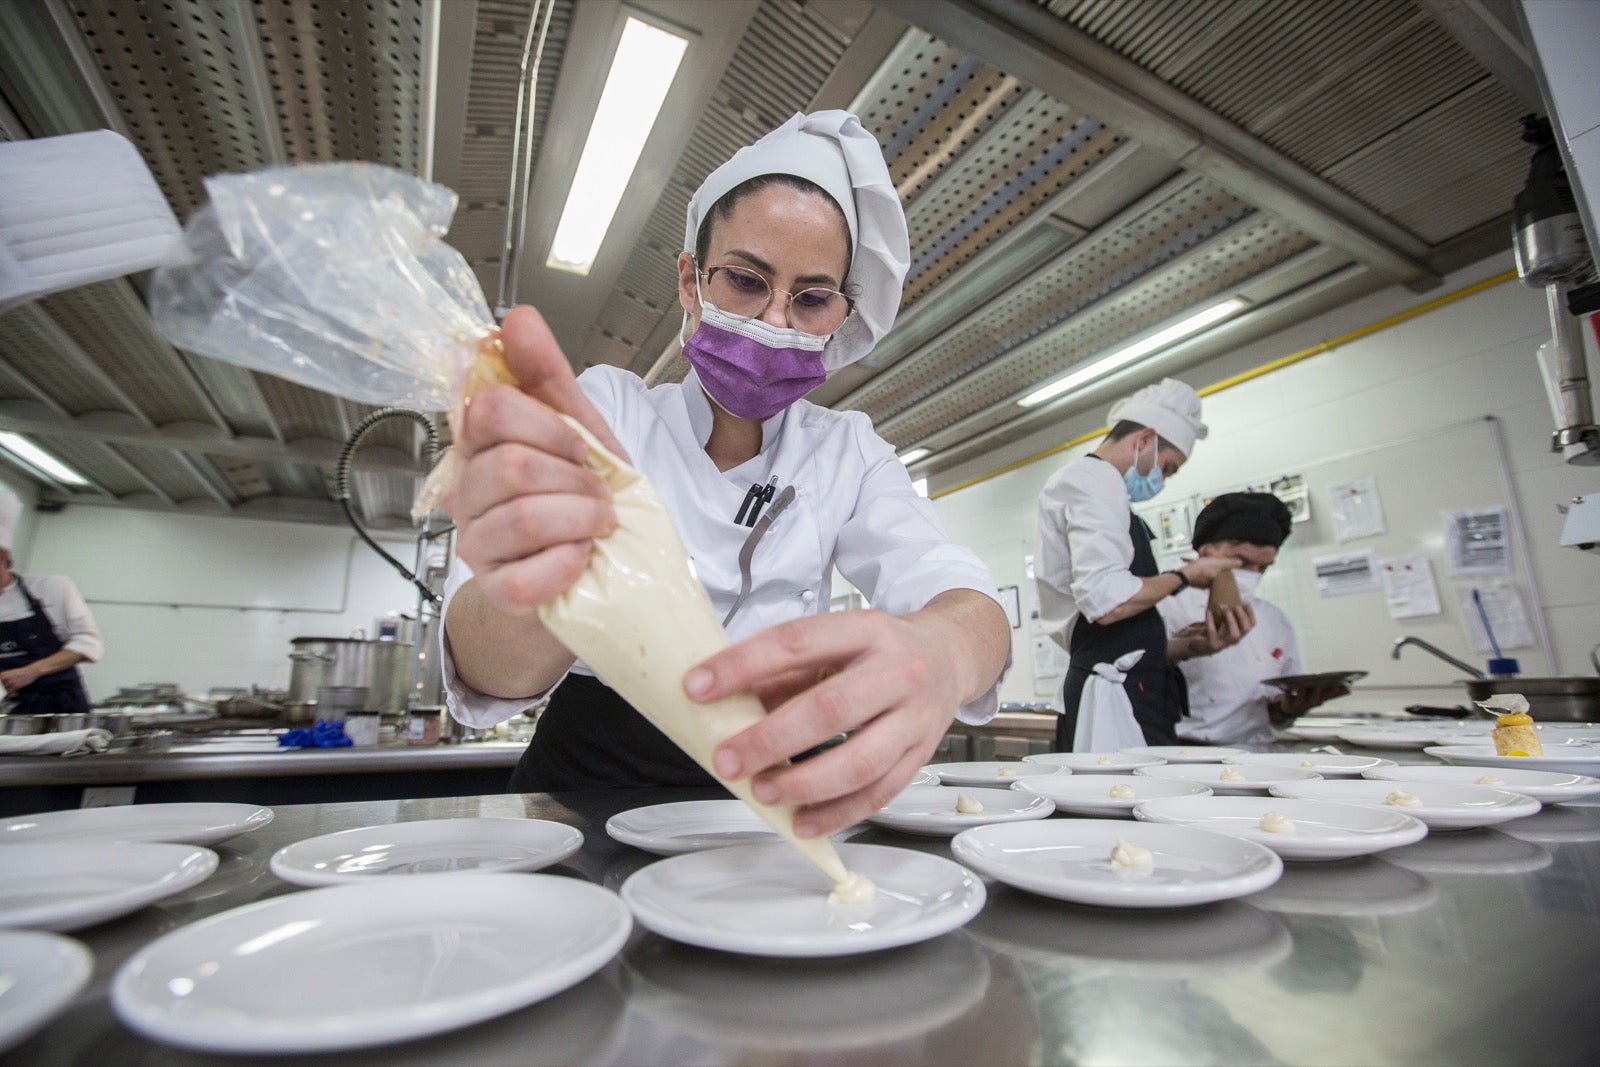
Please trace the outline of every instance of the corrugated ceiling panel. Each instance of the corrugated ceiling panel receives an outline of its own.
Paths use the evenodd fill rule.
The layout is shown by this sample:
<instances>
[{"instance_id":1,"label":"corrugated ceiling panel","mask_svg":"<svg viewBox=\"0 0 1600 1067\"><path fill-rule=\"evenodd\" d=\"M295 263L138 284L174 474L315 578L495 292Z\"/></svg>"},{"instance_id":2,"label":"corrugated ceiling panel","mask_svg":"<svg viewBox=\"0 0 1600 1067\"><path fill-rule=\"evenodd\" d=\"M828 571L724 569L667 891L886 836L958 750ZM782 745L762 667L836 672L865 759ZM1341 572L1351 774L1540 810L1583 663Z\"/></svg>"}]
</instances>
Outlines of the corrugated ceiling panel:
<instances>
[{"instance_id":1,"label":"corrugated ceiling panel","mask_svg":"<svg viewBox=\"0 0 1600 1067\"><path fill-rule=\"evenodd\" d=\"M112 391L102 386L93 374L87 373L79 357L61 347L59 329L38 304L28 304L0 315L0 352L13 372L49 396L57 405L74 415L94 411L126 412L126 407ZM24 393L24 398L33 399L32 394Z\"/></svg>"},{"instance_id":2,"label":"corrugated ceiling panel","mask_svg":"<svg viewBox=\"0 0 1600 1067\"><path fill-rule=\"evenodd\" d=\"M968 375L1122 287L1128 285L1250 214L1254 209L1207 180L1194 176L1177 184L1168 195L1153 201L1147 210L1119 226L1090 235L1037 274L1011 289L1004 297L925 347L916 359L903 360L864 386L851 405L872 415L875 421L886 419L937 392L956 385Z\"/></svg>"},{"instance_id":3,"label":"corrugated ceiling panel","mask_svg":"<svg viewBox=\"0 0 1600 1067\"><path fill-rule=\"evenodd\" d=\"M1329 171L1328 177L1351 194L1382 210L1397 222L1434 243L1507 212L1524 179L1528 148L1520 142L1518 118L1526 109L1496 82L1487 79L1403 126L1380 146L1356 155Z\"/></svg>"},{"instance_id":4,"label":"corrugated ceiling panel","mask_svg":"<svg viewBox=\"0 0 1600 1067\"><path fill-rule=\"evenodd\" d=\"M757 9L735 54L712 96L630 256L627 284L614 290L579 355L580 367L604 363L630 366L634 359L654 360L656 353L638 353L638 347L656 325L645 323L638 308L661 308L654 321L676 313L674 258L680 250L688 198L710 172L740 149L808 105L838 62L849 42L829 21L795 0L768 0ZM661 281L650 284L646 279L659 269Z\"/></svg>"},{"instance_id":5,"label":"corrugated ceiling panel","mask_svg":"<svg viewBox=\"0 0 1600 1067\"><path fill-rule=\"evenodd\" d=\"M331 498L322 474L318 468L297 464L266 462L255 464L261 474L268 482L276 495L298 499L319 500L325 501Z\"/></svg>"},{"instance_id":6,"label":"corrugated ceiling panel","mask_svg":"<svg viewBox=\"0 0 1600 1067\"><path fill-rule=\"evenodd\" d=\"M331 395L310 390L269 375L258 375L258 381L286 441L291 442L305 438L318 438L342 444L348 435L349 429L339 399Z\"/></svg>"},{"instance_id":7,"label":"corrugated ceiling panel","mask_svg":"<svg viewBox=\"0 0 1600 1067\"><path fill-rule=\"evenodd\" d=\"M506 208L522 51L534 5L528 0L480 0L477 11L471 79L467 100L458 194L462 198L448 239L472 264L486 293L497 291L506 217ZM540 9L551 13L535 83L532 134L532 159L537 161L547 116L565 51L573 14L573 0L547 0Z\"/></svg>"},{"instance_id":8,"label":"corrugated ceiling panel","mask_svg":"<svg viewBox=\"0 0 1600 1067\"><path fill-rule=\"evenodd\" d=\"M123 464L119 462L109 447L92 438L78 435L36 434L30 435L35 442L99 487L117 498L150 493L151 489Z\"/></svg>"},{"instance_id":9,"label":"corrugated ceiling panel","mask_svg":"<svg viewBox=\"0 0 1600 1067\"><path fill-rule=\"evenodd\" d=\"M45 297L41 306L89 358L124 392L149 422L159 426L181 421L215 424L214 418L188 377L174 350L154 332L149 316L126 285L120 282L102 282Z\"/></svg>"},{"instance_id":10,"label":"corrugated ceiling panel","mask_svg":"<svg viewBox=\"0 0 1600 1067\"><path fill-rule=\"evenodd\" d=\"M200 383L230 425L239 434L272 439L276 433L254 372L204 356L185 354L184 358Z\"/></svg>"},{"instance_id":11,"label":"corrugated ceiling panel","mask_svg":"<svg viewBox=\"0 0 1600 1067\"><path fill-rule=\"evenodd\" d=\"M318 3L313 0L278 0L253 4L251 8L282 134L285 157L291 163L361 160L385 164L414 174L418 169L422 103L422 0L345 0L335 3Z\"/></svg>"},{"instance_id":12,"label":"corrugated ceiling panel","mask_svg":"<svg viewBox=\"0 0 1600 1067\"><path fill-rule=\"evenodd\" d=\"M180 458L182 454L169 450L121 444L117 446L118 455L156 485L177 503L194 500L215 504L216 500L207 490L198 477Z\"/></svg>"},{"instance_id":13,"label":"corrugated ceiling panel","mask_svg":"<svg viewBox=\"0 0 1600 1067\"><path fill-rule=\"evenodd\" d=\"M1182 259L1127 287L1067 320L1059 330L1013 350L961 379L957 387L939 391L897 416L874 420L881 434L898 447L919 443L955 421L1003 402L1032 387L1057 377L1075 366L1168 319L1199 306L1212 297L1311 246L1312 240L1273 218L1259 214L1221 234ZM995 424L1016 414L1009 404L992 414Z\"/></svg>"},{"instance_id":14,"label":"corrugated ceiling panel","mask_svg":"<svg viewBox=\"0 0 1600 1067\"><path fill-rule=\"evenodd\" d=\"M410 508L418 486L418 480L384 472L357 471L352 473L350 483L352 497L359 510L358 515L365 521L375 522L400 520L410 525Z\"/></svg>"},{"instance_id":15,"label":"corrugated ceiling panel","mask_svg":"<svg viewBox=\"0 0 1600 1067\"><path fill-rule=\"evenodd\" d=\"M203 200L202 178L212 173L245 171L262 167L272 159L271 140L253 118L249 79L238 58L257 46L239 34L228 5L201 0L165 0L161 3L135 4L120 0L74 0L69 4L130 134L180 219L186 219Z\"/></svg>"}]
</instances>

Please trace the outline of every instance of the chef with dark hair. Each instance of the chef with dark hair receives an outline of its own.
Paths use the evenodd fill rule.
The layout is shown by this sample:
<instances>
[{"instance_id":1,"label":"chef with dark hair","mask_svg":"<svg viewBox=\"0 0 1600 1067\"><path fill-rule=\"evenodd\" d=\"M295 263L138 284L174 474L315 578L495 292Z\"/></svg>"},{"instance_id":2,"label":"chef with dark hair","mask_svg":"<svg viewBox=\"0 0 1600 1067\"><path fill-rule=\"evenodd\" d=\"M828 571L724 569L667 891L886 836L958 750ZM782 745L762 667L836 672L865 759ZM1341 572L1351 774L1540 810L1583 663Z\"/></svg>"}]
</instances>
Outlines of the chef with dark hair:
<instances>
[{"instance_id":1,"label":"chef with dark hair","mask_svg":"<svg viewBox=\"0 0 1600 1067\"><path fill-rule=\"evenodd\" d=\"M1179 665L1187 684L1190 714L1177 725L1178 736L1185 741L1224 745L1264 745L1274 741L1273 724L1286 722L1350 690L1344 686L1283 691L1267 684L1265 680L1299 674L1301 669L1294 629L1279 607L1254 595L1263 575L1272 567L1293 525L1288 507L1271 493L1227 493L1213 499L1196 518L1190 540L1200 559L1221 558L1236 562L1234 574L1243 602L1254 609L1255 625L1233 646L1213 651L1206 634L1207 593L1189 588L1157 604L1168 635L1168 660Z\"/></svg>"}]
</instances>

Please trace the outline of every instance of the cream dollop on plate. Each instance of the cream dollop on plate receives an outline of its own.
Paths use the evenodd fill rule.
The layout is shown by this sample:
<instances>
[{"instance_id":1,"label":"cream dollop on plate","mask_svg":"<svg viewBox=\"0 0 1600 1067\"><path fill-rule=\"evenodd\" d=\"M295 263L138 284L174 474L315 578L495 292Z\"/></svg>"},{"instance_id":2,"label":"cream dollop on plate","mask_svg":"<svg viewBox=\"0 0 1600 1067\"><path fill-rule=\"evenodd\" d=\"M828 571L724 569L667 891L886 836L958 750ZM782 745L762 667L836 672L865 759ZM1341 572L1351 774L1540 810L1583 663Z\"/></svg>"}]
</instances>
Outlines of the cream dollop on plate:
<instances>
[{"instance_id":1,"label":"cream dollop on plate","mask_svg":"<svg viewBox=\"0 0 1600 1067\"><path fill-rule=\"evenodd\" d=\"M1283 812L1275 811L1268 811L1261 816L1258 823L1259 828L1265 832L1285 834L1295 832L1295 824Z\"/></svg>"},{"instance_id":2,"label":"cream dollop on plate","mask_svg":"<svg viewBox=\"0 0 1600 1067\"><path fill-rule=\"evenodd\" d=\"M831 903L850 906L858 906L872 903L875 897L875 885L866 877L856 872L847 872L845 878L836 882L828 895L828 899Z\"/></svg>"},{"instance_id":3,"label":"cream dollop on plate","mask_svg":"<svg viewBox=\"0 0 1600 1067\"><path fill-rule=\"evenodd\" d=\"M1414 807L1421 806L1422 800L1413 793L1402 790L1394 790L1385 797L1385 804L1393 806L1406 807Z\"/></svg>"},{"instance_id":4,"label":"cream dollop on plate","mask_svg":"<svg viewBox=\"0 0 1600 1067\"><path fill-rule=\"evenodd\" d=\"M1153 864L1153 855L1149 850L1138 844L1118 838L1110 854L1110 862L1116 868L1150 868Z\"/></svg>"},{"instance_id":5,"label":"cream dollop on plate","mask_svg":"<svg viewBox=\"0 0 1600 1067\"><path fill-rule=\"evenodd\" d=\"M1110 787L1109 792L1109 797L1115 799L1130 799L1135 797L1135 792L1132 786L1125 784L1117 784Z\"/></svg>"},{"instance_id":6,"label":"cream dollop on plate","mask_svg":"<svg viewBox=\"0 0 1600 1067\"><path fill-rule=\"evenodd\" d=\"M1487 774L1475 779L1474 784L1489 786L1504 785L1503 779L1491 774Z\"/></svg>"},{"instance_id":7,"label":"cream dollop on plate","mask_svg":"<svg viewBox=\"0 0 1600 1067\"><path fill-rule=\"evenodd\" d=\"M980 814L985 810L981 801L964 793L958 793L955 806L956 812L962 814Z\"/></svg>"},{"instance_id":8,"label":"cream dollop on plate","mask_svg":"<svg viewBox=\"0 0 1600 1067\"><path fill-rule=\"evenodd\" d=\"M1219 775L1219 781L1244 781L1244 776L1235 768L1230 766L1224 769Z\"/></svg>"}]
</instances>

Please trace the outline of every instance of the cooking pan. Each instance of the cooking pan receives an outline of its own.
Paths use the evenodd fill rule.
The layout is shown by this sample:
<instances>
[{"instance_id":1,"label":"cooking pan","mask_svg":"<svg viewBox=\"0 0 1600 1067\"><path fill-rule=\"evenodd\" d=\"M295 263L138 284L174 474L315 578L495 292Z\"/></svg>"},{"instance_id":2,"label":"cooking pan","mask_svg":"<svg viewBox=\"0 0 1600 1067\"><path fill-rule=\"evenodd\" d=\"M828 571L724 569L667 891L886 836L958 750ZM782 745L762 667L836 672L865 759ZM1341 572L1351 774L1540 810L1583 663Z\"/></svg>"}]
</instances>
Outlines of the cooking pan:
<instances>
[{"instance_id":1,"label":"cooking pan","mask_svg":"<svg viewBox=\"0 0 1600 1067\"><path fill-rule=\"evenodd\" d=\"M1469 698L1475 702L1486 700L1495 695L1520 694L1529 702L1529 713L1538 721L1572 721L1593 722L1600 721L1600 677L1573 676L1548 678L1519 677L1500 679L1464 679L1459 682L1466 687Z\"/></svg>"}]
</instances>

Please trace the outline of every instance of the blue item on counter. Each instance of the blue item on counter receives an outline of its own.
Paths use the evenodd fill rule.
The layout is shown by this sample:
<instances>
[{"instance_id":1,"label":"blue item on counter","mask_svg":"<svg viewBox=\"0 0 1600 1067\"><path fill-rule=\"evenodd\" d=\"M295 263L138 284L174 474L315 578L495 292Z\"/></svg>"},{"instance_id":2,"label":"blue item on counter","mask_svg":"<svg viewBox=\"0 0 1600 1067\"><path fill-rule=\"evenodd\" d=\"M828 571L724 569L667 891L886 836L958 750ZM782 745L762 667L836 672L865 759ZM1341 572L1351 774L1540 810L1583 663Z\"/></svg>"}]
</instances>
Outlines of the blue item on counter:
<instances>
[{"instance_id":1,"label":"blue item on counter","mask_svg":"<svg viewBox=\"0 0 1600 1067\"><path fill-rule=\"evenodd\" d=\"M278 746L288 748L325 748L350 747L353 742L345 733L343 721L317 720L311 728L300 728L289 730L278 737Z\"/></svg>"}]
</instances>

